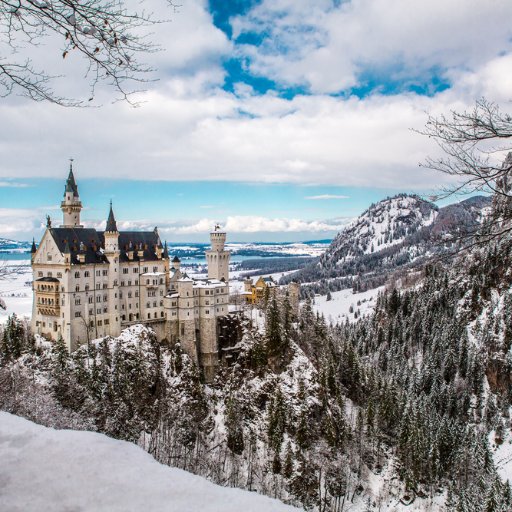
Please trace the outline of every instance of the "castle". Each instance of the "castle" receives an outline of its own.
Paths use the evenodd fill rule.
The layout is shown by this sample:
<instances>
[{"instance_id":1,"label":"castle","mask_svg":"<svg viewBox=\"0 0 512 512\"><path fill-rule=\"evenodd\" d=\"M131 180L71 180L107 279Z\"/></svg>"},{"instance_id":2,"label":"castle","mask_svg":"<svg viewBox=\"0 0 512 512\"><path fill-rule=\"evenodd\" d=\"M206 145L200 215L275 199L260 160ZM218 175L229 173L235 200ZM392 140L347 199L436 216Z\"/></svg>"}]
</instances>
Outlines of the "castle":
<instances>
[{"instance_id":1,"label":"castle","mask_svg":"<svg viewBox=\"0 0 512 512\"><path fill-rule=\"evenodd\" d=\"M219 321L228 314L230 252L225 249L226 234L217 225L210 235L211 248L207 253L208 279L192 279L180 271L180 260L176 257L170 262L167 244L162 244L157 228L149 232L119 231L111 203L105 231L82 227L80 220L82 205L71 165L61 205L63 224L54 228L48 216L46 230L38 247L32 245L33 293L32 330L50 340L62 338L70 351L98 337L119 335L122 329L134 324L148 325L155 331L159 340L179 342L184 350L202 370L207 381L215 375L219 359Z\"/></svg>"}]
</instances>

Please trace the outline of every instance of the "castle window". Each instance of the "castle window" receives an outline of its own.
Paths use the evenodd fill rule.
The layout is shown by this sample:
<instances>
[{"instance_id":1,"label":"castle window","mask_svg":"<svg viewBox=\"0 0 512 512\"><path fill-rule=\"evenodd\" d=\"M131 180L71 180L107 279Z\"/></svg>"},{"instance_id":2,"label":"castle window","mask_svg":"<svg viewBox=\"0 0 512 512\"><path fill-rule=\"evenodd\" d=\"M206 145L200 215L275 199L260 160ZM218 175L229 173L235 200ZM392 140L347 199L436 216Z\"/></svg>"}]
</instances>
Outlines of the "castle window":
<instances>
[{"instance_id":1,"label":"castle window","mask_svg":"<svg viewBox=\"0 0 512 512\"><path fill-rule=\"evenodd\" d=\"M151 303L147 302L146 307L149 308L150 308L150 304Z\"/></svg>"},{"instance_id":2,"label":"castle window","mask_svg":"<svg viewBox=\"0 0 512 512\"><path fill-rule=\"evenodd\" d=\"M80 305L80 298L76 298L75 301L75 305Z\"/></svg>"},{"instance_id":3,"label":"castle window","mask_svg":"<svg viewBox=\"0 0 512 512\"><path fill-rule=\"evenodd\" d=\"M99 302L97 303L101 302L101 296L98 295L96 298L96 302Z\"/></svg>"},{"instance_id":4,"label":"castle window","mask_svg":"<svg viewBox=\"0 0 512 512\"><path fill-rule=\"evenodd\" d=\"M97 283L96 285L96 289L99 290L100 288L100 283Z\"/></svg>"},{"instance_id":5,"label":"castle window","mask_svg":"<svg viewBox=\"0 0 512 512\"><path fill-rule=\"evenodd\" d=\"M126 315L122 315L121 319L123 320L121 321L125 321L126 319Z\"/></svg>"},{"instance_id":6,"label":"castle window","mask_svg":"<svg viewBox=\"0 0 512 512\"><path fill-rule=\"evenodd\" d=\"M138 283L138 279L135 280L135 285L138 285L139 281Z\"/></svg>"},{"instance_id":7,"label":"castle window","mask_svg":"<svg viewBox=\"0 0 512 512\"><path fill-rule=\"evenodd\" d=\"M121 286L125 286L125 282L123 281L121 281Z\"/></svg>"},{"instance_id":8,"label":"castle window","mask_svg":"<svg viewBox=\"0 0 512 512\"><path fill-rule=\"evenodd\" d=\"M89 291L89 284L86 284L85 287L85 291Z\"/></svg>"},{"instance_id":9,"label":"castle window","mask_svg":"<svg viewBox=\"0 0 512 512\"><path fill-rule=\"evenodd\" d=\"M156 311L154 314L154 318L157 318L158 316Z\"/></svg>"},{"instance_id":10,"label":"castle window","mask_svg":"<svg viewBox=\"0 0 512 512\"><path fill-rule=\"evenodd\" d=\"M101 314L101 308L97 308L96 312L97 314Z\"/></svg>"},{"instance_id":11,"label":"castle window","mask_svg":"<svg viewBox=\"0 0 512 512\"><path fill-rule=\"evenodd\" d=\"M122 311L123 310L125 310L125 306L123 303L121 306ZM124 318L124 315L123 316Z\"/></svg>"},{"instance_id":12,"label":"castle window","mask_svg":"<svg viewBox=\"0 0 512 512\"><path fill-rule=\"evenodd\" d=\"M104 283L103 285L103 289L107 289L108 286L107 283Z\"/></svg>"},{"instance_id":13,"label":"castle window","mask_svg":"<svg viewBox=\"0 0 512 512\"><path fill-rule=\"evenodd\" d=\"M158 272L158 267L154 266L156 267L153 267L153 272L156 272L154 273Z\"/></svg>"},{"instance_id":14,"label":"castle window","mask_svg":"<svg viewBox=\"0 0 512 512\"><path fill-rule=\"evenodd\" d=\"M60 272L57 273L57 278L62 278L62 273Z\"/></svg>"},{"instance_id":15,"label":"castle window","mask_svg":"<svg viewBox=\"0 0 512 512\"><path fill-rule=\"evenodd\" d=\"M116 280L115 279L113 285L114 283L114 287L117 287L118 285L118 281Z\"/></svg>"},{"instance_id":16,"label":"castle window","mask_svg":"<svg viewBox=\"0 0 512 512\"><path fill-rule=\"evenodd\" d=\"M181 327L181 335L184 335L185 334L185 330L183 324Z\"/></svg>"},{"instance_id":17,"label":"castle window","mask_svg":"<svg viewBox=\"0 0 512 512\"><path fill-rule=\"evenodd\" d=\"M153 307L157 307L157 303L155 300L153 303Z\"/></svg>"},{"instance_id":18,"label":"castle window","mask_svg":"<svg viewBox=\"0 0 512 512\"><path fill-rule=\"evenodd\" d=\"M47 256L47 261L52 261L52 256L53 255L49 254Z\"/></svg>"},{"instance_id":19,"label":"castle window","mask_svg":"<svg viewBox=\"0 0 512 512\"><path fill-rule=\"evenodd\" d=\"M132 298L132 292L129 292L128 294L128 298Z\"/></svg>"},{"instance_id":20,"label":"castle window","mask_svg":"<svg viewBox=\"0 0 512 512\"><path fill-rule=\"evenodd\" d=\"M75 272L75 278L79 278L80 276L80 272Z\"/></svg>"},{"instance_id":21,"label":"castle window","mask_svg":"<svg viewBox=\"0 0 512 512\"><path fill-rule=\"evenodd\" d=\"M93 302L93 296L90 296L88 299L89 304L92 304Z\"/></svg>"},{"instance_id":22,"label":"castle window","mask_svg":"<svg viewBox=\"0 0 512 512\"><path fill-rule=\"evenodd\" d=\"M103 313L107 313L108 311L108 309L105 305L103 308Z\"/></svg>"},{"instance_id":23,"label":"castle window","mask_svg":"<svg viewBox=\"0 0 512 512\"><path fill-rule=\"evenodd\" d=\"M84 277L88 277L90 276L90 272L89 271L85 271L84 273Z\"/></svg>"},{"instance_id":24,"label":"castle window","mask_svg":"<svg viewBox=\"0 0 512 512\"><path fill-rule=\"evenodd\" d=\"M132 309L132 305L131 302L128 306L129 309Z\"/></svg>"},{"instance_id":25,"label":"castle window","mask_svg":"<svg viewBox=\"0 0 512 512\"><path fill-rule=\"evenodd\" d=\"M128 268L123 268L123 274L128 274Z\"/></svg>"},{"instance_id":26,"label":"castle window","mask_svg":"<svg viewBox=\"0 0 512 512\"><path fill-rule=\"evenodd\" d=\"M160 290L160 296L163 296L163 290Z\"/></svg>"},{"instance_id":27,"label":"castle window","mask_svg":"<svg viewBox=\"0 0 512 512\"><path fill-rule=\"evenodd\" d=\"M209 310L205 310L205 313L208 314L209 314Z\"/></svg>"},{"instance_id":28,"label":"castle window","mask_svg":"<svg viewBox=\"0 0 512 512\"><path fill-rule=\"evenodd\" d=\"M92 320L90 320L89 325L91 327L95 326L94 325L94 321Z\"/></svg>"},{"instance_id":29,"label":"castle window","mask_svg":"<svg viewBox=\"0 0 512 512\"><path fill-rule=\"evenodd\" d=\"M162 310L161 315L161 317L164 317L164 313Z\"/></svg>"},{"instance_id":30,"label":"castle window","mask_svg":"<svg viewBox=\"0 0 512 512\"><path fill-rule=\"evenodd\" d=\"M43 277L43 272L41 271L38 272L38 277Z\"/></svg>"},{"instance_id":31,"label":"castle window","mask_svg":"<svg viewBox=\"0 0 512 512\"><path fill-rule=\"evenodd\" d=\"M102 326L102 320L98 320L97 323L98 326Z\"/></svg>"},{"instance_id":32,"label":"castle window","mask_svg":"<svg viewBox=\"0 0 512 512\"><path fill-rule=\"evenodd\" d=\"M80 289L79 285L76 285L75 290L77 292L81 291L80 290Z\"/></svg>"},{"instance_id":33,"label":"castle window","mask_svg":"<svg viewBox=\"0 0 512 512\"><path fill-rule=\"evenodd\" d=\"M160 303L160 307L163 307L163 300L161 300Z\"/></svg>"},{"instance_id":34,"label":"castle window","mask_svg":"<svg viewBox=\"0 0 512 512\"><path fill-rule=\"evenodd\" d=\"M146 285L149 285L150 284L150 280L148 278L146 281Z\"/></svg>"},{"instance_id":35,"label":"castle window","mask_svg":"<svg viewBox=\"0 0 512 512\"><path fill-rule=\"evenodd\" d=\"M128 286L131 286L132 285L132 281L130 279L128 282Z\"/></svg>"},{"instance_id":36,"label":"castle window","mask_svg":"<svg viewBox=\"0 0 512 512\"><path fill-rule=\"evenodd\" d=\"M109 319L105 319L104 322L105 325L109 325Z\"/></svg>"},{"instance_id":37,"label":"castle window","mask_svg":"<svg viewBox=\"0 0 512 512\"><path fill-rule=\"evenodd\" d=\"M93 309L89 309L89 316L92 316L94 314L94 310Z\"/></svg>"},{"instance_id":38,"label":"castle window","mask_svg":"<svg viewBox=\"0 0 512 512\"><path fill-rule=\"evenodd\" d=\"M209 305L209 300L206 300L205 303L205 305Z\"/></svg>"},{"instance_id":39,"label":"castle window","mask_svg":"<svg viewBox=\"0 0 512 512\"><path fill-rule=\"evenodd\" d=\"M147 315L148 319L152 318L151 317L151 315L149 312Z\"/></svg>"},{"instance_id":40,"label":"castle window","mask_svg":"<svg viewBox=\"0 0 512 512\"><path fill-rule=\"evenodd\" d=\"M103 300L106 302L108 300L108 296L106 295L104 295Z\"/></svg>"},{"instance_id":41,"label":"castle window","mask_svg":"<svg viewBox=\"0 0 512 512\"><path fill-rule=\"evenodd\" d=\"M96 276L100 276L101 274L100 270L96 270Z\"/></svg>"},{"instance_id":42,"label":"castle window","mask_svg":"<svg viewBox=\"0 0 512 512\"><path fill-rule=\"evenodd\" d=\"M205 295L209 295L209 290L206 290L205 293Z\"/></svg>"},{"instance_id":43,"label":"castle window","mask_svg":"<svg viewBox=\"0 0 512 512\"><path fill-rule=\"evenodd\" d=\"M76 318L81 317L81 313L80 311L76 311L74 315Z\"/></svg>"},{"instance_id":44,"label":"castle window","mask_svg":"<svg viewBox=\"0 0 512 512\"><path fill-rule=\"evenodd\" d=\"M133 268L133 273L138 273L138 268L136 267Z\"/></svg>"},{"instance_id":45,"label":"castle window","mask_svg":"<svg viewBox=\"0 0 512 512\"><path fill-rule=\"evenodd\" d=\"M109 270L106 269L102 270L102 274L103 276L107 276L108 275L108 271Z\"/></svg>"},{"instance_id":46,"label":"castle window","mask_svg":"<svg viewBox=\"0 0 512 512\"><path fill-rule=\"evenodd\" d=\"M148 271L148 267L143 267L143 273L147 273Z\"/></svg>"},{"instance_id":47,"label":"castle window","mask_svg":"<svg viewBox=\"0 0 512 512\"><path fill-rule=\"evenodd\" d=\"M138 297L139 296L139 292L137 291L135 291L135 297Z\"/></svg>"}]
</instances>

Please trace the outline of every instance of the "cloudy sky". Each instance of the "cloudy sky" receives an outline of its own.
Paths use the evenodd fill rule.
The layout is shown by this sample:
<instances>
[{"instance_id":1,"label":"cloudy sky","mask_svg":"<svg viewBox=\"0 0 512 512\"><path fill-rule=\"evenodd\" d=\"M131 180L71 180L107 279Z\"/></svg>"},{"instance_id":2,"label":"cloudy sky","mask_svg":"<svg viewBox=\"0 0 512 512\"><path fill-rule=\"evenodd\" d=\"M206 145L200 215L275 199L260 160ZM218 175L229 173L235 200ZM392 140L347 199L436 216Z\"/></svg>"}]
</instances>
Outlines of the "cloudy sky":
<instances>
[{"instance_id":1,"label":"cloudy sky","mask_svg":"<svg viewBox=\"0 0 512 512\"><path fill-rule=\"evenodd\" d=\"M158 68L144 93L138 94L139 108L115 100L115 91L101 90L98 98L101 108L72 109L12 96L0 100L0 236L19 239L41 236L43 219L47 213L60 222L59 204L71 156L84 208L85 223L101 227L111 198L122 227L158 227L168 241L203 240L216 220L227 226L231 240L290 240L327 238L371 203L396 192L431 193L443 185L441 176L418 166L428 155L435 156L438 150L433 142L411 130L423 128L429 111L433 115L471 107L482 95L509 110L512 87L512 2L508 0L214 0L182 0L176 12L168 10L164 0L148 0L155 13L172 21L156 27L153 37L165 50L148 56L148 62ZM60 47L49 41L34 54L49 69L67 77L55 86L76 96L87 94L80 63L69 58L62 62Z\"/></svg>"}]
</instances>

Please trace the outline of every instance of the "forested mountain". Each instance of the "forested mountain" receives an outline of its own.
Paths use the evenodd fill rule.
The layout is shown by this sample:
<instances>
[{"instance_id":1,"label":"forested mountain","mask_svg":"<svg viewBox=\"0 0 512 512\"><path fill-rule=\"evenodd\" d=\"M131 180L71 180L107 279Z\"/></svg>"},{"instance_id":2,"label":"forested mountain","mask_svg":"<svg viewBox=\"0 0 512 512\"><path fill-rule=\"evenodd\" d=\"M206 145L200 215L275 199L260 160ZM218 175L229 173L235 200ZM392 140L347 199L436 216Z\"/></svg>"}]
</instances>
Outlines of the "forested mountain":
<instances>
[{"instance_id":1,"label":"forested mountain","mask_svg":"<svg viewBox=\"0 0 512 512\"><path fill-rule=\"evenodd\" d=\"M490 198L481 196L473 197L459 203L440 208L435 205L416 196L403 194L374 203L359 217L337 235L325 253L316 261L295 273L283 278L283 284L295 280L310 285L303 287L304 292L325 293L351 287L360 290L376 287L384 283L394 271L423 265L432 257L455 250L463 237L473 232L480 226L483 216L490 206Z\"/></svg>"}]
</instances>

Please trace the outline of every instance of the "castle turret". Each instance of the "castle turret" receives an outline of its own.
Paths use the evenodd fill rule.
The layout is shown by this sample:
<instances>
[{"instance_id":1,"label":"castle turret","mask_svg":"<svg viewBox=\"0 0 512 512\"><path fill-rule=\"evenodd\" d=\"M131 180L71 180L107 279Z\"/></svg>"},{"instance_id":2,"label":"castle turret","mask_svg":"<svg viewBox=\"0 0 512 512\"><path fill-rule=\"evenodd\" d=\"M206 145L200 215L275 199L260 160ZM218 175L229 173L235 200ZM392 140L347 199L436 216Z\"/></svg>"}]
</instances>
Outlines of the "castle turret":
<instances>
[{"instance_id":1,"label":"castle turret","mask_svg":"<svg viewBox=\"0 0 512 512\"><path fill-rule=\"evenodd\" d=\"M110 202L110 208L109 215L107 221L104 235L105 239L105 253L119 253L119 233L117 228L117 224L115 218L112 207L112 202Z\"/></svg>"},{"instance_id":2,"label":"castle turret","mask_svg":"<svg viewBox=\"0 0 512 512\"><path fill-rule=\"evenodd\" d=\"M35 255L37 251L36 244L35 245L35 240L33 237L33 240L31 248L31 259L32 263L33 263Z\"/></svg>"},{"instance_id":3,"label":"castle turret","mask_svg":"<svg viewBox=\"0 0 512 512\"><path fill-rule=\"evenodd\" d=\"M118 335L121 330L121 317L119 313L120 306L119 297L119 285L118 281L120 273L120 259L119 238L120 234L118 230L112 206L112 201L110 201L110 208L105 230L104 235L104 243L105 255L109 263L108 274L108 299L110 307L108 308L110 331L111 335Z\"/></svg>"},{"instance_id":4,"label":"castle turret","mask_svg":"<svg viewBox=\"0 0 512 512\"><path fill-rule=\"evenodd\" d=\"M64 199L61 203L61 209L63 213L63 223L60 227L67 228L80 228L84 227L80 223L80 214L82 206L79 196L78 190L73 173L72 164L70 162L70 171L65 186Z\"/></svg>"},{"instance_id":5,"label":"castle turret","mask_svg":"<svg viewBox=\"0 0 512 512\"><path fill-rule=\"evenodd\" d=\"M205 252L208 265L208 278L220 280L227 282L229 279L229 267L230 251L225 251L226 233L227 232L221 231L220 226L216 225L213 232L210 233L211 249Z\"/></svg>"}]
</instances>

